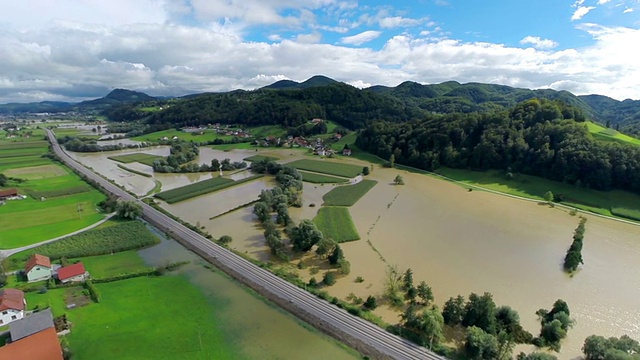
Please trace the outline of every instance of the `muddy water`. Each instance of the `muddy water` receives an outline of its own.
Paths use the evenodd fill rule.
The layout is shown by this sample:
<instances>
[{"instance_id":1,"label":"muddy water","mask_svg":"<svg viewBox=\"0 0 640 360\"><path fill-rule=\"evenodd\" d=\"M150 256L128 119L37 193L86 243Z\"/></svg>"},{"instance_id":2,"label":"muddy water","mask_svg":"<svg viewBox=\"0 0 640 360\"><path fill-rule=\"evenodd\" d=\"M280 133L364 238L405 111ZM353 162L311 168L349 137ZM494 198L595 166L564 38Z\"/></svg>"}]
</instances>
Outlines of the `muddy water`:
<instances>
[{"instance_id":1,"label":"muddy water","mask_svg":"<svg viewBox=\"0 0 640 360\"><path fill-rule=\"evenodd\" d=\"M205 268L201 259L174 241L164 240L161 244L149 249L142 250L138 253L151 266L159 266L173 261L192 260L191 264L185 266L179 271L187 276L190 281L199 288L204 294L218 310L216 316L228 340L237 350L243 359L359 359L357 353L343 346L327 336L316 331L289 314L262 300L239 284L222 274Z\"/></svg>"}]
</instances>

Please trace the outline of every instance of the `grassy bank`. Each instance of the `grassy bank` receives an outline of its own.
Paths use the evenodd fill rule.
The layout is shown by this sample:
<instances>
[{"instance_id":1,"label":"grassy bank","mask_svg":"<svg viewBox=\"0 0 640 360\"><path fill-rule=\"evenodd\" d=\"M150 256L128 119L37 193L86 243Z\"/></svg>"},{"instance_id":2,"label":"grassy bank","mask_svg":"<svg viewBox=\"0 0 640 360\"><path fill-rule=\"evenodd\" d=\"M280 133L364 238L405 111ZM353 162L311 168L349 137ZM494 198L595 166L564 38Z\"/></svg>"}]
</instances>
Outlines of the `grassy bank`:
<instances>
[{"instance_id":1,"label":"grassy bank","mask_svg":"<svg viewBox=\"0 0 640 360\"><path fill-rule=\"evenodd\" d=\"M467 170L444 168L439 168L436 173L465 184L473 185L508 194L542 201L545 193L549 190L556 195L562 195L564 199L563 204L574 206L583 210L609 216L615 215L612 210L616 208L625 208L631 211L640 211L640 196L632 193L617 190L605 192L584 188L531 176L519 174L508 180L501 171L491 171L479 172Z\"/></svg>"},{"instance_id":2,"label":"grassy bank","mask_svg":"<svg viewBox=\"0 0 640 360\"><path fill-rule=\"evenodd\" d=\"M344 206L348 207L353 205L363 196L377 184L377 181L371 180L363 180L354 185L348 185L336 187L323 196L324 206Z\"/></svg>"},{"instance_id":3,"label":"grassy bank","mask_svg":"<svg viewBox=\"0 0 640 360\"><path fill-rule=\"evenodd\" d=\"M170 204L186 200L195 197L213 192L254 180L263 176L262 174L234 181L234 180L228 178L218 177L209 179L192 184L158 193L154 196L163 200Z\"/></svg>"},{"instance_id":4,"label":"grassy bank","mask_svg":"<svg viewBox=\"0 0 640 360\"><path fill-rule=\"evenodd\" d=\"M130 250L112 254L83 257L69 259L71 262L80 261L82 262L93 278L105 278L125 273L132 273L143 270L148 268L138 254L136 250Z\"/></svg>"},{"instance_id":5,"label":"grassy bank","mask_svg":"<svg viewBox=\"0 0 640 360\"><path fill-rule=\"evenodd\" d=\"M349 178L357 177L362 171L362 167L343 163L327 161L310 160L304 159L302 160L298 160L285 164L299 170L303 170Z\"/></svg>"},{"instance_id":6,"label":"grassy bank","mask_svg":"<svg viewBox=\"0 0 640 360\"><path fill-rule=\"evenodd\" d=\"M277 158L272 156L258 155L252 155L254 156L247 157L243 159L244 161L253 162L266 160L269 161L275 161L279 159Z\"/></svg>"},{"instance_id":7,"label":"grassy bank","mask_svg":"<svg viewBox=\"0 0 640 360\"><path fill-rule=\"evenodd\" d=\"M590 122L585 123L589 132L590 132L594 139L607 142L615 142L640 146L640 139L635 138L621 133L613 129L607 128L597 124Z\"/></svg>"},{"instance_id":8,"label":"grassy bank","mask_svg":"<svg viewBox=\"0 0 640 360\"><path fill-rule=\"evenodd\" d=\"M313 220L319 229L323 234L325 238L331 239L339 243L351 241L359 240L360 236L356 229L350 214L348 208L344 207L323 207L319 209L317 216Z\"/></svg>"},{"instance_id":9,"label":"grassy bank","mask_svg":"<svg viewBox=\"0 0 640 360\"><path fill-rule=\"evenodd\" d=\"M4 268L8 271L15 270L23 268L28 258L35 253L46 255L52 259L58 259L62 257L72 258L116 253L117 252L140 248L159 243L160 240L155 236L140 221L129 221L125 222L119 222L112 226L107 226L94 229L62 239L58 241L20 252L9 257L3 261Z\"/></svg>"},{"instance_id":10,"label":"grassy bank","mask_svg":"<svg viewBox=\"0 0 640 360\"><path fill-rule=\"evenodd\" d=\"M153 176L150 174L146 173L129 168L121 164L117 164L118 167L128 172L139 175L145 177L150 178Z\"/></svg>"}]
</instances>

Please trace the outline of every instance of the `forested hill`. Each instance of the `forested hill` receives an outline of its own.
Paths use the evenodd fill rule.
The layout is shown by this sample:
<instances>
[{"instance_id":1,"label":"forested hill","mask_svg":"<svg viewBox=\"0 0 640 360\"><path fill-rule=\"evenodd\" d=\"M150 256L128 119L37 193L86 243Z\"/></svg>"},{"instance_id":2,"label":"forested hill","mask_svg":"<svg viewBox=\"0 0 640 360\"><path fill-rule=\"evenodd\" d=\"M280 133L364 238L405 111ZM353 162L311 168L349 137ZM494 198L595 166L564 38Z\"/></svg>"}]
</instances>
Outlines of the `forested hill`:
<instances>
[{"instance_id":1,"label":"forested hill","mask_svg":"<svg viewBox=\"0 0 640 360\"><path fill-rule=\"evenodd\" d=\"M217 122L252 125L279 124L288 127L298 126L316 117L331 120L351 129L363 128L373 120L400 122L422 118L426 112L416 107L407 107L399 100L389 96L361 90L346 84L337 82L327 85L306 87L297 89L261 89L253 91L235 91L227 93L205 94L174 102L165 110L155 113L148 118L147 122L151 124L171 123L179 126L204 124Z\"/></svg>"},{"instance_id":2,"label":"forested hill","mask_svg":"<svg viewBox=\"0 0 640 360\"><path fill-rule=\"evenodd\" d=\"M640 193L640 147L615 143L606 143L593 140L587 130L580 112L559 102L533 99L517 105L509 110L466 114L459 113L442 115L430 115L424 120L401 123L378 122L361 131L356 142L360 148L386 159L394 158L394 162L432 171L440 166L481 170L496 169L513 174L522 173L600 190L621 189Z\"/></svg>"}]
</instances>

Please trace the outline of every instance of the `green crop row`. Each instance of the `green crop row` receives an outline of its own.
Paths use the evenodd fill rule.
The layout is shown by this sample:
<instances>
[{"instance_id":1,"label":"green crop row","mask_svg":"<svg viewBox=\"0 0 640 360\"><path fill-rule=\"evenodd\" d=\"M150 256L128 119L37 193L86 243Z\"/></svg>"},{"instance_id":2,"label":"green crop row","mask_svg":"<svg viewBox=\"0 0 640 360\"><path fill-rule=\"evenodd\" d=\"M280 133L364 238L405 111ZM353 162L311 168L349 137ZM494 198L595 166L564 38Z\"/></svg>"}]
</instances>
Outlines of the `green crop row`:
<instances>
[{"instance_id":1,"label":"green crop row","mask_svg":"<svg viewBox=\"0 0 640 360\"><path fill-rule=\"evenodd\" d=\"M322 197L324 201L323 205L328 206L352 206L363 196L377 184L377 181L371 180L363 180L354 185L339 186L333 189Z\"/></svg>"},{"instance_id":2,"label":"green crop row","mask_svg":"<svg viewBox=\"0 0 640 360\"><path fill-rule=\"evenodd\" d=\"M344 183L348 181L347 179L326 175L314 173L299 171L302 176L302 180L307 182L320 184L325 183Z\"/></svg>"},{"instance_id":3,"label":"green crop row","mask_svg":"<svg viewBox=\"0 0 640 360\"><path fill-rule=\"evenodd\" d=\"M127 163L138 162L149 166L153 166L153 162L156 160L164 159L164 157L156 155L149 154L143 153L136 153L132 154L128 154L108 157L108 159L123 163Z\"/></svg>"},{"instance_id":4,"label":"green crop row","mask_svg":"<svg viewBox=\"0 0 640 360\"><path fill-rule=\"evenodd\" d=\"M259 174L250 177L235 181L231 179L219 177L213 178L178 188L169 190L156 194L155 197L163 200L170 204L186 200L195 197L217 191L233 186L260 178L265 175Z\"/></svg>"},{"instance_id":5,"label":"green crop row","mask_svg":"<svg viewBox=\"0 0 640 360\"><path fill-rule=\"evenodd\" d=\"M278 160L278 158L270 156L260 155L252 155L254 156L247 157L243 159L245 161L254 162L266 160L269 161L273 161Z\"/></svg>"},{"instance_id":6,"label":"green crop row","mask_svg":"<svg viewBox=\"0 0 640 360\"><path fill-rule=\"evenodd\" d=\"M323 234L325 238L331 239L339 243L357 240L361 239L356 229L350 214L348 208L344 207L323 207L319 209L317 216L314 219L315 224Z\"/></svg>"},{"instance_id":7,"label":"green crop row","mask_svg":"<svg viewBox=\"0 0 640 360\"><path fill-rule=\"evenodd\" d=\"M121 164L117 164L118 167L128 172L150 178L153 176L150 174L135 170L127 167Z\"/></svg>"},{"instance_id":8,"label":"green crop row","mask_svg":"<svg viewBox=\"0 0 640 360\"><path fill-rule=\"evenodd\" d=\"M610 212L614 215L634 220L640 221L640 211L635 209L631 209L622 207L613 207Z\"/></svg>"},{"instance_id":9,"label":"green crop row","mask_svg":"<svg viewBox=\"0 0 640 360\"><path fill-rule=\"evenodd\" d=\"M115 225L91 230L62 239L58 241L42 245L35 248L23 251L13 255L4 260L3 264L7 271L21 269L31 255L38 253L49 257L53 260L64 257L72 258L108 254L128 250L141 248L159 243L160 240L152 233L141 222L135 221L119 223Z\"/></svg>"}]
</instances>

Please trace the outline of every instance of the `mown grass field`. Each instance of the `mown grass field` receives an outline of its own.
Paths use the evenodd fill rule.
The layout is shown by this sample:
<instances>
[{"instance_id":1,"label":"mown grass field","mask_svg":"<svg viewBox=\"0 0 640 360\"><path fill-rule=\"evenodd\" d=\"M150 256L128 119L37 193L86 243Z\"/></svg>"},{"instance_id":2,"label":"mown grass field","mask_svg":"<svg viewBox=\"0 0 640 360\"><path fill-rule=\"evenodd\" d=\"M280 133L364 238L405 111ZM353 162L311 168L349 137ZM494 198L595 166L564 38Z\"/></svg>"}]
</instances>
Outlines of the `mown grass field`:
<instances>
[{"instance_id":1,"label":"mown grass field","mask_svg":"<svg viewBox=\"0 0 640 360\"><path fill-rule=\"evenodd\" d=\"M44 245L17 253L7 258L3 262L3 267L8 270L15 270L23 268L27 260L32 254L36 253L48 256L53 260L63 257L73 258L109 254L128 250L141 248L159 243L160 240L152 233L141 222L135 221L128 221L124 222L117 222L111 226L105 226L87 231Z\"/></svg>"},{"instance_id":2,"label":"mown grass field","mask_svg":"<svg viewBox=\"0 0 640 360\"><path fill-rule=\"evenodd\" d=\"M138 254L136 249L112 254L84 257L68 259L73 262L78 261L82 262L93 278L99 279L126 273L130 273L149 268Z\"/></svg>"},{"instance_id":3,"label":"mown grass field","mask_svg":"<svg viewBox=\"0 0 640 360\"><path fill-rule=\"evenodd\" d=\"M74 326L72 333L66 336L75 358L96 360L110 359L238 359L239 355L225 334L217 319L215 309L202 292L188 281L184 276L169 275L157 277L143 277L96 285L102 297L100 304L91 303L72 310L66 310L64 300L66 296L72 289L60 289L50 290L45 294L27 293L27 301L30 309L36 304L51 304L55 316L65 313Z\"/></svg>"},{"instance_id":4,"label":"mown grass field","mask_svg":"<svg viewBox=\"0 0 640 360\"><path fill-rule=\"evenodd\" d=\"M166 137L171 140L174 136L180 139L189 141L202 142L212 141L216 139L221 139L227 141L232 140L234 136L219 134L213 129L204 130L203 134L199 135L195 133L189 133L174 129L170 129L147 134L131 138L133 140L138 141L157 142Z\"/></svg>"},{"instance_id":5,"label":"mown grass field","mask_svg":"<svg viewBox=\"0 0 640 360\"><path fill-rule=\"evenodd\" d=\"M232 179L220 177L213 178L198 182L174 189L168 190L157 194L154 196L171 204L195 197L213 192L254 180L263 176L262 174L234 181Z\"/></svg>"},{"instance_id":6,"label":"mown grass field","mask_svg":"<svg viewBox=\"0 0 640 360\"><path fill-rule=\"evenodd\" d=\"M621 133L613 129L607 128L595 123L591 122L586 123L588 130L594 138L594 139L602 141L611 142L617 142L625 144L640 145L640 139L635 138Z\"/></svg>"},{"instance_id":7,"label":"mown grass field","mask_svg":"<svg viewBox=\"0 0 640 360\"><path fill-rule=\"evenodd\" d=\"M350 214L348 208L344 207L321 207L318 212L317 216L313 220L318 228L323 234L325 238L331 239L339 243L351 241L359 240L360 236L356 229Z\"/></svg>"},{"instance_id":8,"label":"mown grass field","mask_svg":"<svg viewBox=\"0 0 640 360\"><path fill-rule=\"evenodd\" d=\"M324 201L323 206L344 206L348 207L353 205L363 196L377 184L377 181L371 180L363 180L354 185L339 186L333 189L323 196Z\"/></svg>"},{"instance_id":9,"label":"mown grass field","mask_svg":"<svg viewBox=\"0 0 640 360\"><path fill-rule=\"evenodd\" d=\"M288 166L293 167L299 170L303 170L338 176L350 178L358 176L362 171L362 167L353 165L336 162L302 159L304 160L298 160L285 164Z\"/></svg>"},{"instance_id":10,"label":"mown grass field","mask_svg":"<svg viewBox=\"0 0 640 360\"><path fill-rule=\"evenodd\" d=\"M217 150L224 151L228 151L236 149L248 150L257 148L253 145L254 144L247 142L243 142L245 143L231 143L215 145L211 145L211 148Z\"/></svg>"},{"instance_id":11,"label":"mown grass field","mask_svg":"<svg viewBox=\"0 0 640 360\"><path fill-rule=\"evenodd\" d=\"M252 155L254 156L247 157L242 160L252 162L267 160L268 161L275 161L279 159L277 158L272 156L258 155Z\"/></svg>"},{"instance_id":12,"label":"mown grass field","mask_svg":"<svg viewBox=\"0 0 640 360\"><path fill-rule=\"evenodd\" d=\"M32 136L0 140L0 165L0 172L7 176L24 180L23 182L10 181L7 187L16 187L20 194L28 195L28 199L7 201L5 205L0 207L0 247L5 249L28 245L76 231L92 224L103 218L96 208L96 204L106 197L83 181L75 174L65 167L41 156L48 151L48 142L43 141L44 130L34 128ZM40 201L43 196L46 200Z\"/></svg>"},{"instance_id":13,"label":"mown grass field","mask_svg":"<svg viewBox=\"0 0 640 360\"><path fill-rule=\"evenodd\" d=\"M298 172L302 175L302 180L307 182L314 183L346 183L349 179L342 178L326 175L301 171Z\"/></svg>"},{"instance_id":14,"label":"mown grass field","mask_svg":"<svg viewBox=\"0 0 640 360\"><path fill-rule=\"evenodd\" d=\"M572 186L568 184L547 180L542 178L519 174L512 179L507 179L500 171L491 171L479 172L459 169L439 168L436 173L465 184L478 186L512 195L539 200L543 201L543 196L547 191L564 195L565 199L562 203L588 211L609 216L615 215L610 209L617 208L625 208L635 211L640 211L640 196L629 192L617 190L606 192Z\"/></svg>"},{"instance_id":15,"label":"mown grass field","mask_svg":"<svg viewBox=\"0 0 640 360\"><path fill-rule=\"evenodd\" d=\"M134 153L130 154L120 155L108 157L108 159L127 164L129 163L138 162L149 166L153 166L153 161L163 159L165 158L162 156L143 153Z\"/></svg>"}]
</instances>

